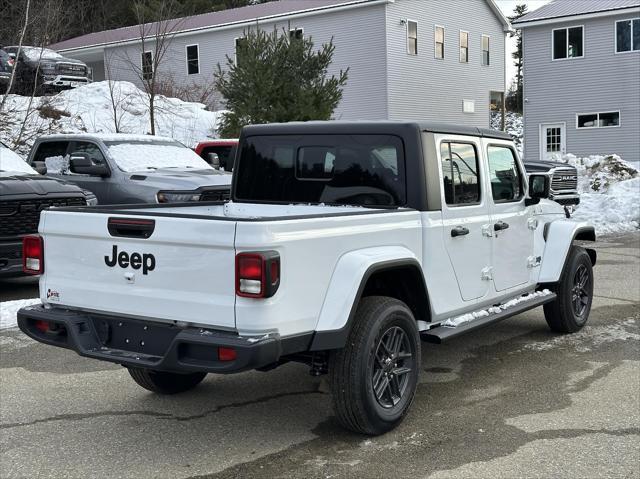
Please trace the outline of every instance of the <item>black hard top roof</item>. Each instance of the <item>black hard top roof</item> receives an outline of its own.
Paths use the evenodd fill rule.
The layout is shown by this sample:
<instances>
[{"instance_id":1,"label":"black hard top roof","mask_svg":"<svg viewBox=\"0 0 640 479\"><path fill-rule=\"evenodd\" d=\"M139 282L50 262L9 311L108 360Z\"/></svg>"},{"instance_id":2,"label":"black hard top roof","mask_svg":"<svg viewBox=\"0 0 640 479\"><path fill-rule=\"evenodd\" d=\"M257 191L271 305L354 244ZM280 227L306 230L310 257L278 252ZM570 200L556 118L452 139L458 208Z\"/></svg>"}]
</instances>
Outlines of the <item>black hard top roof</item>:
<instances>
[{"instance_id":1,"label":"black hard top roof","mask_svg":"<svg viewBox=\"0 0 640 479\"><path fill-rule=\"evenodd\" d=\"M418 121L398 121L383 120L379 121L320 121L277 123L258 125L252 125L243 127L242 136L266 135L329 134L402 134L412 130L449 134L475 136L511 140L511 136L505 132L482 128L462 126L438 122Z\"/></svg>"}]
</instances>

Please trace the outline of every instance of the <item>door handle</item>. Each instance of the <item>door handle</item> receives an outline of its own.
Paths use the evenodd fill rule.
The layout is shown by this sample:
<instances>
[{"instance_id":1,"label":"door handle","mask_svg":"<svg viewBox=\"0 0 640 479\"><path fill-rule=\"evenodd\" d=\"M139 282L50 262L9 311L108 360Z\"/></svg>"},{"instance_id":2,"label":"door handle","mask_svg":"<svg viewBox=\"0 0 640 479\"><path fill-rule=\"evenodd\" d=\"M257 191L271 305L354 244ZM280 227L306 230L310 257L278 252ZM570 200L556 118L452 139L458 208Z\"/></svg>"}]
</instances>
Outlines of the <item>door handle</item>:
<instances>
[{"instance_id":1,"label":"door handle","mask_svg":"<svg viewBox=\"0 0 640 479\"><path fill-rule=\"evenodd\" d=\"M465 227L459 226L457 226L451 230L451 236L454 237L463 236L469 234L469 229Z\"/></svg>"},{"instance_id":2,"label":"door handle","mask_svg":"<svg viewBox=\"0 0 640 479\"><path fill-rule=\"evenodd\" d=\"M494 224L494 231L499 231L504 230L509 228L509 224L505 222L501 221L498 221L498 222Z\"/></svg>"}]
</instances>

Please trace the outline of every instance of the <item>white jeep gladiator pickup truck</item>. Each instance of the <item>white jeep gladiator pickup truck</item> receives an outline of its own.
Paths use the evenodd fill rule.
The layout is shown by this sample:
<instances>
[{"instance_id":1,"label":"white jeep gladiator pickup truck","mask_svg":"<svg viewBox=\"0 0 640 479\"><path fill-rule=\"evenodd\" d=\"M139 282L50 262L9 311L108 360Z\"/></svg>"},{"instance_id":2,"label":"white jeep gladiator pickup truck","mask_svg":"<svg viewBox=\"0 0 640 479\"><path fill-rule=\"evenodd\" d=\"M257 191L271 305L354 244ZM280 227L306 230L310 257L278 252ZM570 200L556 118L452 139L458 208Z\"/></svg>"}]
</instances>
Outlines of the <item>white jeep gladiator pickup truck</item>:
<instances>
[{"instance_id":1,"label":"white jeep gladiator pickup truck","mask_svg":"<svg viewBox=\"0 0 640 479\"><path fill-rule=\"evenodd\" d=\"M578 246L577 241L595 241L594 227L568 219L561 205L548 200L549 176L532 174L528 180L509 135L494 131L420 122L309 122L246 127L241 134L230 202L59 208L42 212L38 235L24 239L24 270L39 275L42 304L21 309L18 315L20 330L42 343L72 349L82 356L123 364L140 386L159 393L176 393L193 388L209 373L234 373L253 369L268 370L291 360L307 364L314 375L328 373L336 417L348 430L378 435L395 427L406 414L414 396L421 367L420 341L439 343L541 305L551 330L568 333L580 330L588 319L592 300L595 251Z\"/></svg>"}]
</instances>

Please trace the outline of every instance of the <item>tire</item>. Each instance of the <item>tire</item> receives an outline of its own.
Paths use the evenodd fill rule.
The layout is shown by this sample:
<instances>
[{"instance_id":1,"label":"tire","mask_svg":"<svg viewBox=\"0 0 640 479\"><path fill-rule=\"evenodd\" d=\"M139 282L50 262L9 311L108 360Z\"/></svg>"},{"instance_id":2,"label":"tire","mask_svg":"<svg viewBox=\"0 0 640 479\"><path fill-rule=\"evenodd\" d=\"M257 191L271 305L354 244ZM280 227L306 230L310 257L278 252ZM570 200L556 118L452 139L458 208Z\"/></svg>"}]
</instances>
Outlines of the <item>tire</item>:
<instances>
[{"instance_id":1,"label":"tire","mask_svg":"<svg viewBox=\"0 0 640 479\"><path fill-rule=\"evenodd\" d=\"M360 302L345 347L332 353L329 360L329 378L335 415L341 425L354 432L371 435L380 435L396 427L404 418L413 400L417 386L420 367L420 343L417 325L412 313L405 303L393 298L372 296L363 298ZM373 388L377 383L379 395Z\"/></svg>"},{"instance_id":2,"label":"tire","mask_svg":"<svg viewBox=\"0 0 640 479\"><path fill-rule=\"evenodd\" d=\"M128 368L129 373L136 383L142 387L148 390L156 393L169 395L187 391L196 387L205 377L207 373L203 372L184 374L165 372L139 368Z\"/></svg>"},{"instance_id":3,"label":"tire","mask_svg":"<svg viewBox=\"0 0 640 479\"><path fill-rule=\"evenodd\" d=\"M584 248L577 246L572 246L559 281L551 288L557 295L556 300L544 305L545 318L550 328L554 331L564 333L573 333L582 329L588 320L593 297L593 271L590 257Z\"/></svg>"}]
</instances>

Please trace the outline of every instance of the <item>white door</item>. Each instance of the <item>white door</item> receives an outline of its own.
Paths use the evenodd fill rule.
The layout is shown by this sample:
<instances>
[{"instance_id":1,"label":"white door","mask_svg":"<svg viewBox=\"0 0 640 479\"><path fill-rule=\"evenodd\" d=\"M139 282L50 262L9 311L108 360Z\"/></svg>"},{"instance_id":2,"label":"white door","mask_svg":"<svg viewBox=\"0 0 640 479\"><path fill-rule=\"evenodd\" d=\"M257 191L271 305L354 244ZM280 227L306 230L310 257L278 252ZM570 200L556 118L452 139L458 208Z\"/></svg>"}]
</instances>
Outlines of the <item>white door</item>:
<instances>
[{"instance_id":1,"label":"white door","mask_svg":"<svg viewBox=\"0 0 640 479\"><path fill-rule=\"evenodd\" d=\"M531 257L533 250L535 230L531 211L525 204L525 174L516 152L510 142L491 139L483 139L484 152L487 160L489 185L487 194L489 198L492 227L492 233L494 237L492 257L493 267L492 275L495 289L499 292L528 283L530 279Z\"/></svg>"},{"instance_id":2,"label":"white door","mask_svg":"<svg viewBox=\"0 0 640 479\"><path fill-rule=\"evenodd\" d=\"M555 123L551 124L541 124L540 127L541 148L540 157L543 160L551 160L555 157L558 158L566 153L566 127L565 123Z\"/></svg>"},{"instance_id":3,"label":"white door","mask_svg":"<svg viewBox=\"0 0 640 479\"><path fill-rule=\"evenodd\" d=\"M441 199L442 203L443 235L444 245L457 281L461 296L464 301L473 301L486 295L490 287L491 239L485 234L490 223L488 197L482 189L483 179L481 153L481 144L478 138L473 137L436 135L440 162L440 180L443 187Z\"/></svg>"}]
</instances>

